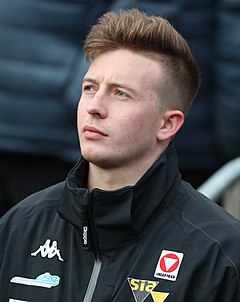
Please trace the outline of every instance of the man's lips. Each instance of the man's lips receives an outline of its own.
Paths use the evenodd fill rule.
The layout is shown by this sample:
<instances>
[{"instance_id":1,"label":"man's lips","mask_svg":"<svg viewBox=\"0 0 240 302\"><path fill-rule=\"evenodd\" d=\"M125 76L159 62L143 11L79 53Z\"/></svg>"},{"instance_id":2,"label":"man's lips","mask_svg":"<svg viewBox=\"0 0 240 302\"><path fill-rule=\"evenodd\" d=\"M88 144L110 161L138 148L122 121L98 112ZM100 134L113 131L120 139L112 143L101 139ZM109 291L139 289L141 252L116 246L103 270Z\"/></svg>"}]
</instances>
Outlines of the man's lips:
<instances>
[{"instance_id":1,"label":"man's lips","mask_svg":"<svg viewBox=\"0 0 240 302\"><path fill-rule=\"evenodd\" d=\"M98 139L104 136L107 136L107 134L106 134L100 130L92 126L86 125L85 127L84 125L83 132L86 138L93 139Z\"/></svg>"}]
</instances>

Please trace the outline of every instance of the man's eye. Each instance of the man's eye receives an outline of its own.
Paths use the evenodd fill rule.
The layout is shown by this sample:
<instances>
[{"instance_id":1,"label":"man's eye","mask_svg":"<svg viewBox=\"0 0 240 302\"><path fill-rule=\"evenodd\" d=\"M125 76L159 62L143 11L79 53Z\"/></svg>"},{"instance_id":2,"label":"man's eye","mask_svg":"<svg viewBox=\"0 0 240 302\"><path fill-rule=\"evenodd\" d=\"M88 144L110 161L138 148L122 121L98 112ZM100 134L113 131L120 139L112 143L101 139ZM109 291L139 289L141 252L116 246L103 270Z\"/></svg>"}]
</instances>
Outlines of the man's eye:
<instances>
[{"instance_id":1,"label":"man's eye","mask_svg":"<svg viewBox=\"0 0 240 302\"><path fill-rule=\"evenodd\" d=\"M116 90L114 94L115 95L119 96L120 97L126 97L124 98L129 97L129 95L123 91L119 90Z\"/></svg>"},{"instance_id":2,"label":"man's eye","mask_svg":"<svg viewBox=\"0 0 240 302\"><path fill-rule=\"evenodd\" d=\"M90 91L95 91L95 89L93 85L84 85L83 88L83 90L87 92Z\"/></svg>"}]
</instances>

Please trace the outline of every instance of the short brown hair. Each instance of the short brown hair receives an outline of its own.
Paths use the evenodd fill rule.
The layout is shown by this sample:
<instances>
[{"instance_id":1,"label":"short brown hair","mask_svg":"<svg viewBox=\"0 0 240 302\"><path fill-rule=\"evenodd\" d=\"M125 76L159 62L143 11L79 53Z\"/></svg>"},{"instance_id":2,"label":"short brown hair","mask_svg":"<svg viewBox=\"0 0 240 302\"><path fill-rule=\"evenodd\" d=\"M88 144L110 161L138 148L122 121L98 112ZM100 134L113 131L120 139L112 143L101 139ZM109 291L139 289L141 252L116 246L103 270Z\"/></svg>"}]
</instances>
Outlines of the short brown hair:
<instances>
[{"instance_id":1,"label":"short brown hair","mask_svg":"<svg viewBox=\"0 0 240 302\"><path fill-rule=\"evenodd\" d=\"M167 108L178 109L186 114L190 107L199 89L200 81L199 69L184 38L179 34L167 20L159 16L149 16L144 13L136 9L122 10L118 14L115 12L109 12L100 17L97 24L92 27L84 43L84 50L87 61L94 60L95 57L105 52L122 48L141 53L160 62L164 69L164 75L159 86L161 101L162 105Z\"/></svg>"}]
</instances>

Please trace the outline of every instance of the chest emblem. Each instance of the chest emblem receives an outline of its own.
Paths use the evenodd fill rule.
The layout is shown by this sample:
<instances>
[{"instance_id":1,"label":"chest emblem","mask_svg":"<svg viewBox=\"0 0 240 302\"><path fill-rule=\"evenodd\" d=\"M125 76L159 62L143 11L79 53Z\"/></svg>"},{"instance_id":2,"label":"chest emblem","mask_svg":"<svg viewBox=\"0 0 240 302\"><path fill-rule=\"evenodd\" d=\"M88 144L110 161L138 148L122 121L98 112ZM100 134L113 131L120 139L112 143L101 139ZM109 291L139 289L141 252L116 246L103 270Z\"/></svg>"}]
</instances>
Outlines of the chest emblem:
<instances>
[{"instance_id":1,"label":"chest emblem","mask_svg":"<svg viewBox=\"0 0 240 302\"><path fill-rule=\"evenodd\" d=\"M52 275L48 272L45 273L40 275L35 279L26 278L22 277L17 277L19 276L13 277L10 281L10 282L20 284L33 286L49 288L53 287L58 285L60 281L60 277L56 275Z\"/></svg>"},{"instance_id":2,"label":"chest emblem","mask_svg":"<svg viewBox=\"0 0 240 302\"><path fill-rule=\"evenodd\" d=\"M58 260L60 261L64 261L64 260L61 255L60 250L57 245L57 241L51 241L50 239L46 239L45 243L39 247L36 251L31 253L31 256L36 256L39 254L40 254L42 258L48 257L46 258L52 258L56 256L57 256Z\"/></svg>"},{"instance_id":3,"label":"chest emblem","mask_svg":"<svg viewBox=\"0 0 240 302\"><path fill-rule=\"evenodd\" d=\"M155 270L154 277L158 278L172 281L176 281L180 266L184 255L183 253L175 252L176 251L163 250L161 253L160 257Z\"/></svg>"},{"instance_id":4,"label":"chest emblem","mask_svg":"<svg viewBox=\"0 0 240 302\"><path fill-rule=\"evenodd\" d=\"M168 297L169 293L154 291L154 290L159 283L160 282L154 281L137 279L133 278L128 278L128 282L132 291L134 297L136 302L143 302L150 294L153 302L164 302L167 297Z\"/></svg>"}]
</instances>

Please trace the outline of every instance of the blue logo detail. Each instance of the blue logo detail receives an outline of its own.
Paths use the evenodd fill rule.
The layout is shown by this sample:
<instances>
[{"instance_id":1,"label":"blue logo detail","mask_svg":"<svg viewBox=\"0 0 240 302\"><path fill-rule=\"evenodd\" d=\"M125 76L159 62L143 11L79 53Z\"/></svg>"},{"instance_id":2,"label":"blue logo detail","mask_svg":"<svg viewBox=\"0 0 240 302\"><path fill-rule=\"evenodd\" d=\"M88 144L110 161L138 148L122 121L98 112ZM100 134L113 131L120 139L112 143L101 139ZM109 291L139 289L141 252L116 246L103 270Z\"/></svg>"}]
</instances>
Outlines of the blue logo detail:
<instances>
[{"instance_id":1,"label":"blue logo detail","mask_svg":"<svg viewBox=\"0 0 240 302\"><path fill-rule=\"evenodd\" d=\"M52 275L48 272L45 273L40 275L35 279L31 279L22 277L13 277L10 281L10 282L15 283L33 286L43 287L50 288L59 285L60 279L60 277L56 275Z\"/></svg>"},{"instance_id":2,"label":"blue logo detail","mask_svg":"<svg viewBox=\"0 0 240 302\"><path fill-rule=\"evenodd\" d=\"M38 276L36 279L37 282L43 284L49 285L51 286L55 286L59 285L60 277L55 275L52 275L48 272L47 272L43 274Z\"/></svg>"}]
</instances>

